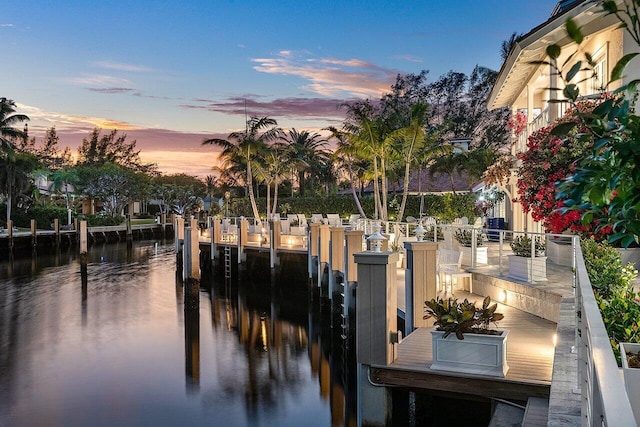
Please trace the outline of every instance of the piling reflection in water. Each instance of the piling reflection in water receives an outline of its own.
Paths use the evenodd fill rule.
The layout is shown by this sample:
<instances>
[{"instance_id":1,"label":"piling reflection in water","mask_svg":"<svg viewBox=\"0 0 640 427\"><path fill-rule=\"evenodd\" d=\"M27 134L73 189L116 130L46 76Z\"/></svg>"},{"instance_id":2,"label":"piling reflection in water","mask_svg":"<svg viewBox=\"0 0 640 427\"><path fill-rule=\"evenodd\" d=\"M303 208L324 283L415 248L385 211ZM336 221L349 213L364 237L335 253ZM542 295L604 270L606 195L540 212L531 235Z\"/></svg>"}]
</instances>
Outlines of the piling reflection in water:
<instances>
[{"instance_id":1,"label":"piling reflection in water","mask_svg":"<svg viewBox=\"0 0 640 427\"><path fill-rule=\"evenodd\" d=\"M135 242L130 248L124 243L91 246L85 269L73 251L64 250L55 254L0 262L0 420L10 426L31 425L185 425L293 425L352 425L355 421L355 390L348 373L349 346L332 333L328 316L320 310L314 294L310 293L306 279L266 275L266 280L247 277L238 283L204 276L198 291L177 279L173 245L157 245L153 242Z\"/></svg>"}]
</instances>

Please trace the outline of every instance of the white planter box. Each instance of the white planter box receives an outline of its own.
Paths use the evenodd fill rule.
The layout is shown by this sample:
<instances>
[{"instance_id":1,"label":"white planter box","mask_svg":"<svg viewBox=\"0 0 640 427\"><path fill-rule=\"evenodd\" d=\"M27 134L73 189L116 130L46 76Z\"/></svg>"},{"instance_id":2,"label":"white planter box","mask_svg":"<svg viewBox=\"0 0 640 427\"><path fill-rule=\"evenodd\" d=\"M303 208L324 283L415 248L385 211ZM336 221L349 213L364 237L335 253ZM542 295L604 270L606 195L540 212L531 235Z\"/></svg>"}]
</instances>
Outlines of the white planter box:
<instances>
[{"instance_id":1,"label":"white planter box","mask_svg":"<svg viewBox=\"0 0 640 427\"><path fill-rule=\"evenodd\" d=\"M568 266L572 266L573 252L571 241L568 242L558 243L548 238L546 250L546 254L550 261L557 265Z\"/></svg>"},{"instance_id":2,"label":"white planter box","mask_svg":"<svg viewBox=\"0 0 640 427\"><path fill-rule=\"evenodd\" d=\"M636 353L640 351L640 344L634 343L620 343L621 359L622 363L623 375L628 398L632 407L637 425L640 426L640 368L629 368L626 357L626 351L636 352Z\"/></svg>"},{"instance_id":3,"label":"white planter box","mask_svg":"<svg viewBox=\"0 0 640 427\"><path fill-rule=\"evenodd\" d=\"M433 362L430 369L436 370L449 371L499 377L505 377L509 368L507 362L507 343L508 331L502 330L500 335L468 334L464 334L464 340L458 340L454 334L450 334L446 339L443 338L444 332L431 329L432 339Z\"/></svg>"},{"instance_id":4,"label":"white planter box","mask_svg":"<svg viewBox=\"0 0 640 427\"><path fill-rule=\"evenodd\" d=\"M488 265L488 248L485 246L476 247L476 265ZM462 265L472 266L471 247L461 246L460 245L459 249L463 254L462 261Z\"/></svg>"},{"instance_id":5,"label":"white planter box","mask_svg":"<svg viewBox=\"0 0 640 427\"><path fill-rule=\"evenodd\" d=\"M547 257L536 257L532 259L531 257L523 257L515 255L508 255L509 277L530 282L541 281L547 281L546 272L546 265ZM530 267L533 259L533 269Z\"/></svg>"}]
</instances>

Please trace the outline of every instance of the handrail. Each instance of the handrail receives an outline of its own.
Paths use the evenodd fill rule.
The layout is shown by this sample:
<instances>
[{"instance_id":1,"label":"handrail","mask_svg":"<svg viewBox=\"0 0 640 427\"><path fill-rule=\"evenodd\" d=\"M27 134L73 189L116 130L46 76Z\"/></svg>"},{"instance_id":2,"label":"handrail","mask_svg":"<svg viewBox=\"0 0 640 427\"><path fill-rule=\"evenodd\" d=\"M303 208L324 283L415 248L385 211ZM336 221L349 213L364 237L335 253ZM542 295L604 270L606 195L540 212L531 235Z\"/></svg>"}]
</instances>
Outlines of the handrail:
<instances>
[{"instance_id":1,"label":"handrail","mask_svg":"<svg viewBox=\"0 0 640 427\"><path fill-rule=\"evenodd\" d=\"M580 245L576 243L576 274L577 280L576 289L577 319L579 355L579 377L583 402L582 414L583 418L583 425L594 426L635 426L636 424L625 386L620 376L619 370L602 317L600 313L586 269Z\"/></svg>"}]
</instances>

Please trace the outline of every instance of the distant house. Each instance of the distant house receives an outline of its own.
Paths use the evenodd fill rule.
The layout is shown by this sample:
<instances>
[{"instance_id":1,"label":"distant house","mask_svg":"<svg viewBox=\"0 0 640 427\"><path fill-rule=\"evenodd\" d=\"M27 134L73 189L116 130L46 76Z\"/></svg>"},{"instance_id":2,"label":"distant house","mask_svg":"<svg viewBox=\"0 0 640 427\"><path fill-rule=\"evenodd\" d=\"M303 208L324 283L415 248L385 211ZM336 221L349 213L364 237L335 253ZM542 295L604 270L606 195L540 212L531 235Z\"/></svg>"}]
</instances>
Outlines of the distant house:
<instances>
[{"instance_id":1,"label":"distant house","mask_svg":"<svg viewBox=\"0 0 640 427\"><path fill-rule=\"evenodd\" d=\"M597 73L595 78L590 71L581 71L574 81L580 81L580 93L586 96L599 93L599 89L607 85L607 79L618 60L628 53L637 51L638 47L613 16L607 16L602 13L598 2L586 0L566 0L558 2L549 19L518 38L509 55L502 67L486 104L490 110L507 106L515 113L522 112L527 116L527 127L512 147L512 155L526 150L527 137L533 132L548 125L557 118L562 116L568 105L557 100L562 94L548 89L561 87L561 82L549 65L535 63L546 59L546 47L552 44L558 44L562 49L562 54L557 61L559 66L565 62L570 54L576 50L576 46L567 35L564 25L568 18L572 18L582 29L585 39L580 47L581 52L588 52L592 55ZM510 202L517 196L516 179L513 178L501 188L506 194L506 218L513 230L541 231L541 225L523 213L519 203ZM631 76L640 76L640 62L633 61L626 67L626 75ZM628 82L628 78L622 82L615 82L606 88L611 91ZM565 76L570 68L577 60L569 60L562 71ZM620 0L616 3L624 3Z\"/></svg>"}]
</instances>

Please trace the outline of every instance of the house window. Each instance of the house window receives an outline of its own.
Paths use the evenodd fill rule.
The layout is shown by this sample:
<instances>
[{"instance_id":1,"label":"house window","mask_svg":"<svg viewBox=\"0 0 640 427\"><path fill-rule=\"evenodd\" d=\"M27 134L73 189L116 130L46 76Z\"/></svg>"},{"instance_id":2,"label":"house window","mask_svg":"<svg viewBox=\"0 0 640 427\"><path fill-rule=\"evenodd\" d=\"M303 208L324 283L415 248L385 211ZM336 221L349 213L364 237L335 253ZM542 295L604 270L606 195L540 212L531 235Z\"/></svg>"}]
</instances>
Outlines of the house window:
<instances>
[{"instance_id":1,"label":"house window","mask_svg":"<svg viewBox=\"0 0 640 427\"><path fill-rule=\"evenodd\" d=\"M591 85L590 90L591 94L599 93L605 90L608 79L607 54L607 45L605 45L596 51L592 58L595 65L593 68L594 73L590 80Z\"/></svg>"}]
</instances>

